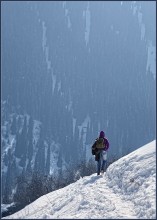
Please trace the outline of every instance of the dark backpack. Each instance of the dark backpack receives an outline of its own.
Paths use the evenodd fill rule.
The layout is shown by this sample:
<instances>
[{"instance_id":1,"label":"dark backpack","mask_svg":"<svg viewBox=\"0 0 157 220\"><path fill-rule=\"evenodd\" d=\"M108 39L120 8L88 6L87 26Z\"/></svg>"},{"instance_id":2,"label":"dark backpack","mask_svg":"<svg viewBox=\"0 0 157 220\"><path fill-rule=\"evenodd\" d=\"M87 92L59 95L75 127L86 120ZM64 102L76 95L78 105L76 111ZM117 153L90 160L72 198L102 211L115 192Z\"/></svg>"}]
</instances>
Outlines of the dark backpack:
<instances>
[{"instance_id":1,"label":"dark backpack","mask_svg":"<svg viewBox=\"0 0 157 220\"><path fill-rule=\"evenodd\" d=\"M95 155L97 150L96 148L96 144L97 138L92 147L92 155Z\"/></svg>"},{"instance_id":2,"label":"dark backpack","mask_svg":"<svg viewBox=\"0 0 157 220\"><path fill-rule=\"evenodd\" d=\"M99 137L96 142L96 148L99 149L103 149L105 145L104 144L104 138L101 138Z\"/></svg>"}]
</instances>

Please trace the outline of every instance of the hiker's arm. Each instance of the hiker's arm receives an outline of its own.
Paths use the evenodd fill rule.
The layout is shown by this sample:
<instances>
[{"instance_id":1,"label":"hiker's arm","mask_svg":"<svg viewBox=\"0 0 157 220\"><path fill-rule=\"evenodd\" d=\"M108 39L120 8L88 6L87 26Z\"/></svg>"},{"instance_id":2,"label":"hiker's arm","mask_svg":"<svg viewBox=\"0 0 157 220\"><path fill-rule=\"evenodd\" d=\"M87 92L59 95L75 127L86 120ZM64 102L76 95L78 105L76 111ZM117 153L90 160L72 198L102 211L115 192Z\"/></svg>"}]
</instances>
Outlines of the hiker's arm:
<instances>
[{"instance_id":1,"label":"hiker's arm","mask_svg":"<svg viewBox=\"0 0 157 220\"><path fill-rule=\"evenodd\" d=\"M110 149L109 148L109 142L106 138L106 150Z\"/></svg>"}]
</instances>

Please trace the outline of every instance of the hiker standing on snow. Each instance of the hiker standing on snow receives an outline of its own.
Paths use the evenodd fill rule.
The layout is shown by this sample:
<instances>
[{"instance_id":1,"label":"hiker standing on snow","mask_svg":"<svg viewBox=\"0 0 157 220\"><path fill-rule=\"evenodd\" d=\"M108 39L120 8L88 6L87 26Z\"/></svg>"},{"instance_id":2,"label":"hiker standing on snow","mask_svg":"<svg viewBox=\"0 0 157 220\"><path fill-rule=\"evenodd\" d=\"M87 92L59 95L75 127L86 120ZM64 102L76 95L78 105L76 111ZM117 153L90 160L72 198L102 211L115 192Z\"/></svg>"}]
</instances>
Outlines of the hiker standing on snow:
<instances>
[{"instance_id":1,"label":"hiker standing on snow","mask_svg":"<svg viewBox=\"0 0 157 220\"><path fill-rule=\"evenodd\" d=\"M95 159L97 162L97 175L100 175L100 171L102 173L104 173L105 169L105 167L107 160L107 151L109 147L109 143L106 137L105 138L105 134L104 131L101 131L99 135L99 138L96 139L92 147L92 154L95 155Z\"/></svg>"}]
</instances>

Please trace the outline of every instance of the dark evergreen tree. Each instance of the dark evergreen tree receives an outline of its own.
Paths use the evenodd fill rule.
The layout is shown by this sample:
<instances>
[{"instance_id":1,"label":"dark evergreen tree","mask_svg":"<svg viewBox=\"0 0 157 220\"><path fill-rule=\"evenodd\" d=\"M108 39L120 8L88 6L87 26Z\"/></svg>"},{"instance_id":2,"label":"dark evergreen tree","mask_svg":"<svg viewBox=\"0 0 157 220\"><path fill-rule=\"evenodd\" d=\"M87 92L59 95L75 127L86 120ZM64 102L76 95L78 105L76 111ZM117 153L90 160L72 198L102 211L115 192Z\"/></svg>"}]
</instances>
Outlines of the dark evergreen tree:
<instances>
[{"instance_id":1,"label":"dark evergreen tree","mask_svg":"<svg viewBox=\"0 0 157 220\"><path fill-rule=\"evenodd\" d=\"M13 115L13 120L11 124L10 130L12 135L16 135L17 130L16 125L16 115Z\"/></svg>"},{"instance_id":2,"label":"dark evergreen tree","mask_svg":"<svg viewBox=\"0 0 157 220\"><path fill-rule=\"evenodd\" d=\"M28 129L27 138L27 145L28 149L27 147L27 154L30 161L32 159L33 151L33 128L34 122L33 124L33 119L31 116L29 119Z\"/></svg>"}]
</instances>

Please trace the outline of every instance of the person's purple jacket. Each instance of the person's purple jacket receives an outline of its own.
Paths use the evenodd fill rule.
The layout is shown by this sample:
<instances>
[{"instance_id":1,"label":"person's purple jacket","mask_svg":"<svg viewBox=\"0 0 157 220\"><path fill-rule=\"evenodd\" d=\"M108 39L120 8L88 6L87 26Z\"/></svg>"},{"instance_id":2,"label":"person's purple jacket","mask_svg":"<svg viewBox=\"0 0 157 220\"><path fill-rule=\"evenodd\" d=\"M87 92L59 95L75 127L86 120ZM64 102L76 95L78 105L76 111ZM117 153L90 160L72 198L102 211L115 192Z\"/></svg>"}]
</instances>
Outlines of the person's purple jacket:
<instances>
[{"instance_id":1,"label":"person's purple jacket","mask_svg":"<svg viewBox=\"0 0 157 220\"><path fill-rule=\"evenodd\" d=\"M106 139L105 134L102 130L99 135L99 137L104 139L105 146L104 149L106 152L109 148L109 142L107 138Z\"/></svg>"}]
</instances>

